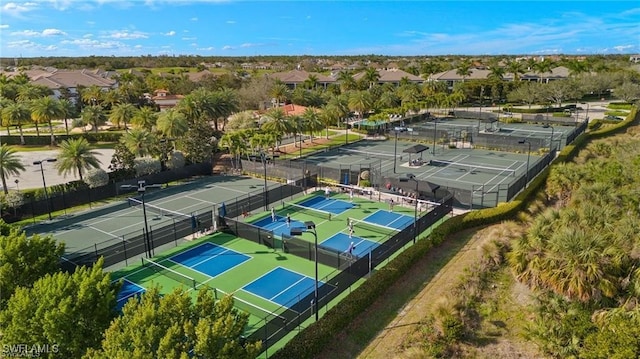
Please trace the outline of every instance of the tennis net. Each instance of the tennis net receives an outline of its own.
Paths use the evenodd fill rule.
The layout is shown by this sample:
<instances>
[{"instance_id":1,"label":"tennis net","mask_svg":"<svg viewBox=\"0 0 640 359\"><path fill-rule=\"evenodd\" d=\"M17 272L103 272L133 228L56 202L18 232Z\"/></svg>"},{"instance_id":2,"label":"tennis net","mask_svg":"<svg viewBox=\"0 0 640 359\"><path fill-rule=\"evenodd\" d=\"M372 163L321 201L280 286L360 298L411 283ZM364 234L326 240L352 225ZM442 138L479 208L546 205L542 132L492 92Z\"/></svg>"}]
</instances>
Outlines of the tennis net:
<instances>
[{"instance_id":1,"label":"tennis net","mask_svg":"<svg viewBox=\"0 0 640 359\"><path fill-rule=\"evenodd\" d=\"M515 177L516 171L512 169L501 168L497 167L484 166L478 165L466 164L455 162L440 160L430 160L429 163L430 166L441 167L447 167L456 168L462 171L465 171L472 174L478 172L498 174L503 174Z\"/></svg>"},{"instance_id":2,"label":"tennis net","mask_svg":"<svg viewBox=\"0 0 640 359\"><path fill-rule=\"evenodd\" d=\"M338 151L344 154L348 154L353 155L364 157L366 159L368 159L372 157L375 158L382 159L391 160L395 157L401 157L392 155L394 154L376 152L366 151L361 150L347 149L340 147L339 146Z\"/></svg>"},{"instance_id":3,"label":"tennis net","mask_svg":"<svg viewBox=\"0 0 640 359\"><path fill-rule=\"evenodd\" d=\"M354 233L358 229L368 230L374 232L386 235L396 234L399 230L399 229L375 223L360 220L351 218L347 219L352 221L354 228Z\"/></svg>"},{"instance_id":4,"label":"tennis net","mask_svg":"<svg viewBox=\"0 0 640 359\"><path fill-rule=\"evenodd\" d=\"M289 203L285 202L283 206L283 210L289 210L300 213L303 213L320 218L330 220L334 214L330 212L310 207L309 207L294 203Z\"/></svg>"},{"instance_id":5,"label":"tennis net","mask_svg":"<svg viewBox=\"0 0 640 359\"><path fill-rule=\"evenodd\" d=\"M190 215L162 208L145 202L144 205L149 212L156 214L160 216L174 217L191 218L192 216ZM128 202L130 207L134 207L142 210L143 202L135 198L128 198Z\"/></svg>"},{"instance_id":6,"label":"tennis net","mask_svg":"<svg viewBox=\"0 0 640 359\"><path fill-rule=\"evenodd\" d=\"M163 275L194 289L196 289L197 284L195 279L164 266L160 264L145 258L141 258L143 267L148 268L159 274Z\"/></svg>"}]
</instances>

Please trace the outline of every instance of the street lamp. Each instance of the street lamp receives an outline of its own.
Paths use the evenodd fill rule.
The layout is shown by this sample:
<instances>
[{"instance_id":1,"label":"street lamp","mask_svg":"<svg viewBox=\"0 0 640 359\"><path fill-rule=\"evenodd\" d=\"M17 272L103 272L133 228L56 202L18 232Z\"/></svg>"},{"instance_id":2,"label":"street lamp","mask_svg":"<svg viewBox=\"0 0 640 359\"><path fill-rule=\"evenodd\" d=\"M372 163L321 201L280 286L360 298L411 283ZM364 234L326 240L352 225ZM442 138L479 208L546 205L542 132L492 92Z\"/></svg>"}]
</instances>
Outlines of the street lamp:
<instances>
[{"instance_id":1,"label":"street lamp","mask_svg":"<svg viewBox=\"0 0 640 359\"><path fill-rule=\"evenodd\" d=\"M264 172L264 187L263 191L264 203L264 210L267 211L268 209L268 203L267 180L267 159L266 155L262 150L260 154L261 156L261 160L263 164Z\"/></svg>"},{"instance_id":2,"label":"street lamp","mask_svg":"<svg viewBox=\"0 0 640 359\"><path fill-rule=\"evenodd\" d=\"M550 150L554 150L555 148L553 147L554 135L554 127L552 126L548 123L547 123L541 127L546 128L551 128L551 133L550 146Z\"/></svg>"},{"instance_id":3,"label":"street lamp","mask_svg":"<svg viewBox=\"0 0 640 359\"><path fill-rule=\"evenodd\" d=\"M20 191L19 188L19 179L15 179L14 184L15 182L18 193Z\"/></svg>"},{"instance_id":4,"label":"street lamp","mask_svg":"<svg viewBox=\"0 0 640 359\"><path fill-rule=\"evenodd\" d=\"M315 278L314 299L314 303L315 319L317 322L319 318L318 309L318 241L317 237L316 226L313 221L305 221L305 228L294 227L290 229L290 236L299 236L303 233L307 231L311 232L314 236L314 250L315 272Z\"/></svg>"},{"instance_id":5,"label":"street lamp","mask_svg":"<svg viewBox=\"0 0 640 359\"><path fill-rule=\"evenodd\" d=\"M393 173L396 173L397 152L398 131L397 130L394 130L395 135L394 152L394 160Z\"/></svg>"},{"instance_id":6,"label":"street lamp","mask_svg":"<svg viewBox=\"0 0 640 359\"><path fill-rule=\"evenodd\" d=\"M147 257L150 258L154 255L152 252L153 248L149 230L146 212L146 208L145 195L147 188L160 188L162 184L156 184L146 185L146 180L139 180L137 186L133 185L122 185L121 188L126 189L136 188L138 193L141 197L143 211L144 227L144 231L145 243L147 251Z\"/></svg>"},{"instance_id":7,"label":"street lamp","mask_svg":"<svg viewBox=\"0 0 640 359\"><path fill-rule=\"evenodd\" d=\"M521 140L517 142L520 144L528 144L528 154L527 158L526 175L526 179L525 188L529 182L529 168L530 158L531 148L531 144L529 141L525 140Z\"/></svg>"},{"instance_id":8,"label":"street lamp","mask_svg":"<svg viewBox=\"0 0 640 359\"><path fill-rule=\"evenodd\" d=\"M583 104L587 105L587 109L586 112L585 117L588 121L589 116L588 118L590 105L588 102L583 102L580 104Z\"/></svg>"},{"instance_id":9,"label":"street lamp","mask_svg":"<svg viewBox=\"0 0 640 359\"><path fill-rule=\"evenodd\" d=\"M406 177L400 177L398 181L403 182L414 181L416 185L415 191L416 193L416 197L414 201L414 230L413 243L415 244L417 236L417 209L419 194L419 182L415 175L408 173L407 172Z\"/></svg>"},{"instance_id":10,"label":"street lamp","mask_svg":"<svg viewBox=\"0 0 640 359\"><path fill-rule=\"evenodd\" d=\"M435 156L436 145L437 127L437 118L434 118L434 131L433 146L432 155Z\"/></svg>"},{"instance_id":11,"label":"street lamp","mask_svg":"<svg viewBox=\"0 0 640 359\"><path fill-rule=\"evenodd\" d=\"M43 186L45 197L47 203L48 215L49 220L51 221L52 219L51 211L52 211L48 194L46 184L44 173L43 164L45 162L55 162L58 160L55 158L49 158L42 160L33 162L33 165L39 165L40 167L41 175L42 173Z\"/></svg>"}]
</instances>

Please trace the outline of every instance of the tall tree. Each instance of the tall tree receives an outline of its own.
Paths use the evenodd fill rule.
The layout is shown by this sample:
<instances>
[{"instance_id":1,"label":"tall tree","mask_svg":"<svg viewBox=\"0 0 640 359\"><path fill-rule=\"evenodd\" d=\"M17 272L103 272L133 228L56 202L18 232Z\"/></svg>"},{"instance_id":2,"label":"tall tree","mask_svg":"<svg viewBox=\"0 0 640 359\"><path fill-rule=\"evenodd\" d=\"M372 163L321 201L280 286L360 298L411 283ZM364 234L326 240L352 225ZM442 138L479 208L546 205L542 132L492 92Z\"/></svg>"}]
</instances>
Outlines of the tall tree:
<instances>
[{"instance_id":1,"label":"tall tree","mask_svg":"<svg viewBox=\"0 0 640 359\"><path fill-rule=\"evenodd\" d=\"M0 287L2 291L0 298L0 310L5 308L6 303L18 287L30 288L37 280L45 275L56 273L59 269L60 256L64 253L64 243L55 240L49 236L44 237L37 235L27 236L25 232L20 231L16 228L11 229L0 220Z\"/></svg>"},{"instance_id":2,"label":"tall tree","mask_svg":"<svg viewBox=\"0 0 640 359\"><path fill-rule=\"evenodd\" d=\"M143 294L140 301L130 300L123 309L123 315L115 319L105 332L101 347L97 350L91 350L87 355L94 359L156 358L179 359L191 357L198 358L218 358L253 359L260 353L260 343L245 343L242 336L248 322L248 315L237 310L233 305L233 298L228 296L216 301L211 289L201 289L195 302L188 293L178 290L163 296L155 286Z\"/></svg>"},{"instance_id":3,"label":"tall tree","mask_svg":"<svg viewBox=\"0 0 640 359\"><path fill-rule=\"evenodd\" d=\"M289 95L289 90L286 85L280 82L276 82L271 88L269 92L273 99L275 99L276 103L275 102L276 107L279 107L281 103L286 103L287 100Z\"/></svg>"},{"instance_id":4,"label":"tall tree","mask_svg":"<svg viewBox=\"0 0 640 359\"><path fill-rule=\"evenodd\" d=\"M129 150L130 152L134 154L138 157L143 157L151 154L154 147L156 143L156 139L152 133L146 130L142 129L134 129L122 136L121 140Z\"/></svg>"},{"instance_id":5,"label":"tall tree","mask_svg":"<svg viewBox=\"0 0 640 359\"><path fill-rule=\"evenodd\" d=\"M158 114L155 110L150 107L144 107L137 111L136 111L135 115L131 121L137 126L150 132L156 124L158 118Z\"/></svg>"},{"instance_id":6,"label":"tall tree","mask_svg":"<svg viewBox=\"0 0 640 359\"><path fill-rule=\"evenodd\" d=\"M2 144L0 147L0 177L2 181L2 184L5 195L8 194L8 188L6 182L8 175L19 176L21 171L25 171L25 167L22 163L20 158L12 147Z\"/></svg>"},{"instance_id":7,"label":"tall tree","mask_svg":"<svg viewBox=\"0 0 640 359\"><path fill-rule=\"evenodd\" d=\"M170 109L161 113L157 121L157 127L160 132L166 137L176 139L182 136L186 133L188 129L188 125L186 119L184 115L178 111L174 109Z\"/></svg>"},{"instance_id":8,"label":"tall tree","mask_svg":"<svg viewBox=\"0 0 640 359\"><path fill-rule=\"evenodd\" d=\"M122 125L126 131L128 129L127 124L131 122L136 116L138 111L136 107L129 103L122 103L116 105L113 107L109 116L109 120L119 129Z\"/></svg>"},{"instance_id":9,"label":"tall tree","mask_svg":"<svg viewBox=\"0 0 640 359\"><path fill-rule=\"evenodd\" d=\"M471 75L471 67L472 65L470 61L465 59L466 60L461 61L457 66L456 73L462 77L462 82L464 82L467 77Z\"/></svg>"},{"instance_id":10,"label":"tall tree","mask_svg":"<svg viewBox=\"0 0 640 359\"><path fill-rule=\"evenodd\" d=\"M72 274L61 272L46 275L34 283L32 287L18 287L7 303L6 310L0 312L0 322L3 323L1 343L6 346L16 346L31 343L57 345L49 357L81 358L88 348L98 348L104 331L113 317L118 287L111 284L110 274L102 270L103 261L101 258L92 268L80 267Z\"/></svg>"},{"instance_id":11,"label":"tall tree","mask_svg":"<svg viewBox=\"0 0 640 359\"><path fill-rule=\"evenodd\" d=\"M284 134L292 133L294 129L290 125L287 118L286 114L282 108L273 108L266 113L264 117L267 121L261 126L262 129L270 132L276 135L276 142L280 142L280 140Z\"/></svg>"},{"instance_id":12,"label":"tall tree","mask_svg":"<svg viewBox=\"0 0 640 359\"><path fill-rule=\"evenodd\" d=\"M71 173L78 177L82 182L84 171L95 168L99 168L100 162L97 157L98 153L97 151L93 150L85 138L78 138L76 139L69 139L61 143L56 165L58 169L59 174L64 174L64 176Z\"/></svg>"},{"instance_id":13,"label":"tall tree","mask_svg":"<svg viewBox=\"0 0 640 359\"><path fill-rule=\"evenodd\" d=\"M523 66L522 63L517 60L513 59L507 62L506 69L507 67L507 72L511 73L513 76L513 81L517 83L520 79L520 75L524 73L525 71Z\"/></svg>"},{"instance_id":14,"label":"tall tree","mask_svg":"<svg viewBox=\"0 0 640 359\"><path fill-rule=\"evenodd\" d=\"M60 104L61 114L64 121L65 129L67 137L69 134L68 119L75 114L75 106L70 100L66 99L60 99L59 102Z\"/></svg>"},{"instance_id":15,"label":"tall tree","mask_svg":"<svg viewBox=\"0 0 640 359\"><path fill-rule=\"evenodd\" d=\"M368 88L370 89L375 85L377 84L380 77L380 73L376 70L378 69L372 68L371 67L366 69L363 78L368 84Z\"/></svg>"},{"instance_id":16,"label":"tall tree","mask_svg":"<svg viewBox=\"0 0 640 359\"><path fill-rule=\"evenodd\" d=\"M81 116L84 125L91 124L93 128L94 132L98 132L99 127L105 123L106 123L107 117L101 105L89 105L91 106L86 106L82 109Z\"/></svg>"},{"instance_id":17,"label":"tall tree","mask_svg":"<svg viewBox=\"0 0 640 359\"><path fill-rule=\"evenodd\" d=\"M55 138L52 123L53 120L58 120L65 116L59 101L51 97L42 97L31 102L31 116L35 124L42 123L47 123L50 131L51 140L50 145L55 146Z\"/></svg>"},{"instance_id":18,"label":"tall tree","mask_svg":"<svg viewBox=\"0 0 640 359\"><path fill-rule=\"evenodd\" d=\"M30 110L28 106L21 102L10 102L7 106L3 108L2 115L2 124L7 127L8 132L9 126L16 125L19 129L21 145L24 145L25 143L23 132L23 125L27 123L31 120L31 115Z\"/></svg>"}]
</instances>

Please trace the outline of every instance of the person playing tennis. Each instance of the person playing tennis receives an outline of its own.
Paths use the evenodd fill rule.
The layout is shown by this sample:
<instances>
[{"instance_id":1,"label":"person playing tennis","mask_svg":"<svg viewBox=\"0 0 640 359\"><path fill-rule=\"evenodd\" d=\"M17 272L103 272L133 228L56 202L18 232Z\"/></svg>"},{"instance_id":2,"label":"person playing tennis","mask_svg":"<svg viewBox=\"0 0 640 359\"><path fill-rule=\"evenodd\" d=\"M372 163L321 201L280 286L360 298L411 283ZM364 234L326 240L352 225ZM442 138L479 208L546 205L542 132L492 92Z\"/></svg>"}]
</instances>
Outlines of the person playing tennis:
<instances>
[{"instance_id":1,"label":"person playing tennis","mask_svg":"<svg viewBox=\"0 0 640 359\"><path fill-rule=\"evenodd\" d=\"M271 210L271 214L272 222L276 222L277 217L276 216L276 212L275 207L272 207Z\"/></svg>"},{"instance_id":2,"label":"person playing tennis","mask_svg":"<svg viewBox=\"0 0 640 359\"><path fill-rule=\"evenodd\" d=\"M289 229L291 222L291 218L289 212L286 217L286 224Z\"/></svg>"}]
</instances>

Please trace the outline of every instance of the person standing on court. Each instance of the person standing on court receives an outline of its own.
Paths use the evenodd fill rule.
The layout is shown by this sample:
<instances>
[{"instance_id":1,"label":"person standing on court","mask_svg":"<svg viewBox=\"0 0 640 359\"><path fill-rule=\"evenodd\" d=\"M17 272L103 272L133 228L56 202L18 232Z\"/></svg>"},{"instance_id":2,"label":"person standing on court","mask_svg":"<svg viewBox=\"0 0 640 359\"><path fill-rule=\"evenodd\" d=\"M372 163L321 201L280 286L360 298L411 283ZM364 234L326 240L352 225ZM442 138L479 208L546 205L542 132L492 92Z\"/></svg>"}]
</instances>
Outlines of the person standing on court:
<instances>
[{"instance_id":1,"label":"person standing on court","mask_svg":"<svg viewBox=\"0 0 640 359\"><path fill-rule=\"evenodd\" d=\"M289 212L286 217L286 224L289 229L291 222L291 218Z\"/></svg>"},{"instance_id":2,"label":"person standing on court","mask_svg":"<svg viewBox=\"0 0 640 359\"><path fill-rule=\"evenodd\" d=\"M276 222L276 212L275 207L272 207L271 210L271 214L272 222Z\"/></svg>"},{"instance_id":3,"label":"person standing on court","mask_svg":"<svg viewBox=\"0 0 640 359\"><path fill-rule=\"evenodd\" d=\"M354 229L354 225L353 220L349 219L347 220L348 222L349 238L351 238L353 237Z\"/></svg>"},{"instance_id":4,"label":"person standing on court","mask_svg":"<svg viewBox=\"0 0 640 359\"><path fill-rule=\"evenodd\" d=\"M354 191L351 187L349 194L349 196L351 203L353 203L354 193Z\"/></svg>"},{"instance_id":5,"label":"person standing on court","mask_svg":"<svg viewBox=\"0 0 640 359\"><path fill-rule=\"evenodd\" d=\"M390 199L389 200L389 208L390 212L393 212L394 202L393 198L392 198Z\"/></svg>"},{"instance_id":6,"label":"person standing on court","mask_svg":"<svg viewBox=\"0 0 640 359\"><path fill-rule=\"evenodd\" d=\"M325 189L325 198L327 198L328 199L330 195L330 190L329 186L326 186Z\"/></svg>"}]
</instances>

